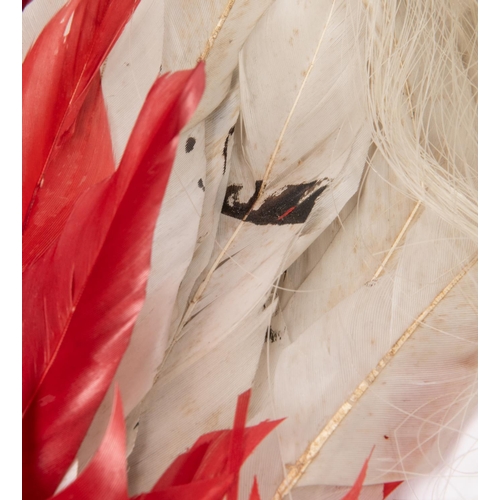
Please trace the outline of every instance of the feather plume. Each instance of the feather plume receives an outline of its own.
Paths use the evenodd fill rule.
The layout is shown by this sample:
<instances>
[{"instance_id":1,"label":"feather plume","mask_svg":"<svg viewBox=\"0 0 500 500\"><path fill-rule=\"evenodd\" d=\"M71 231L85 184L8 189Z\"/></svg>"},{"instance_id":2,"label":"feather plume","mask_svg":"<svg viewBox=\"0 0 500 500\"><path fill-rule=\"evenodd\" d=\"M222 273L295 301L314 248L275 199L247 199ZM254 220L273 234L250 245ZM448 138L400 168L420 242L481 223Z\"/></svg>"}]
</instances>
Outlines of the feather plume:
<instances>
[{"instance_id":1,"label":"feather plume","mask_svg":"<svg viewBox=\"0 0 500 500\"><path fill-rule=\"evenodd\" d=\"M379 5L367 1L369 35L370 88L368 106L375 127L374 141L402 183L415 198L431 208L447 222L460 230L465 230L473 239L477 237L477 0L451 0L412 2L391 0Z\"/></svg>"},{"instance_id":2,"label":"feather plume","mask_svg":"<svg viewBox=\"0 0 500 500\"><path fill-rule=\"evenodd\" d=\"M431 475L442 475L444 462L454 471L461 438L473 440L468 430L477 408L477 0L388 0L380 3L363 0L274 0L142 0L100 68L102 83L89 77L87 95L74 107L73 118L109 120L110 136L102 138L101 156L123 162L132 129L157 74L192 68L198 60L206 61L206 89L198 107L180 135L172 173L155 229L146 298L115 378L122 391L127 426L128 482L134 498L196 498L204 489L215 497L310 500L447 498L444 488L419 483ZM236 486L232 474L214 479L229 463L241 462L242 423L234 423L234 431L219 431L231 427L235 397L252 386L248 425L255 426L264 420L286 418L246 459ZM33 43L63 0L36 0L23 12L23 55ZM101 444L113 402L109 390L78 453L78 465L82 471ZM32 236L33 266L40 265L52 234ZM174 491L174 471L208 483ZM48 195L43 213L53 213L57 202ZM68 148L78 148L78 127ZM54 165L67 162L63 147ZM61 206L58 228L69 214Z\"/></svg>"}]
</instances>

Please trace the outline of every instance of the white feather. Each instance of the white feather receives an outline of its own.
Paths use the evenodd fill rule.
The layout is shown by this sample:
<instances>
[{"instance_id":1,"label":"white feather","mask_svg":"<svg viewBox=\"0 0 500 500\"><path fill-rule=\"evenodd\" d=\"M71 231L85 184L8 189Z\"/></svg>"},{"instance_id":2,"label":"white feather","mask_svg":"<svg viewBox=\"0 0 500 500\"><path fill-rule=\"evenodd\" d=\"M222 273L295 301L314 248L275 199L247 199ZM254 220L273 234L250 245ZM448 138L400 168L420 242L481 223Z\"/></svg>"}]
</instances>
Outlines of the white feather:
<instances>
[{"instance_id":1,"label":"white feather","mask_svg":"<svg viewBox=\"0 0 500 500\"><path fill-rule=\"evenodd\" d=\"M273 0L253 0L252 2L229 0L165 0L165 28L162 71L174 71L193 67L197 60L202 59L206 61L206 85L203 97L191 121L193 124L203 119L220 104L230 91L233 72L237 65L239 51L253 28L267 7L271 4Z\"/></svg>"},{"instance_id":2,"label":"white feather","mask_svg":"<svg viewBox=\"0 0 500 500\"><path fill-rule=\"evenodd\" d=\"M208 264L215 245L217 229L229 176L230 162L232 150L234 128L239 112L239 92L235 80L235 85L226 98L214 112L206 119L207 165L206 177L203 186L205 197L199 225L195 252L176 299L176 306L171 328L174 332L179 325L191 294L195 282L199 280L200 275Z\"/></svg>"},{"instance_id":3,"label":"white feather","mask_svg":"<svg viewBox=\"0 0 500 500\"><path fill-rule=\"evenodd\" d=\"M135 122L150 89L160 72L163 45L162 41L164 30L162 20L164 9L164 0L142 0L139 4L110 53L102 69L102 87L108 115L115 160L118 165Z\"/></svg>"}]
</instances>

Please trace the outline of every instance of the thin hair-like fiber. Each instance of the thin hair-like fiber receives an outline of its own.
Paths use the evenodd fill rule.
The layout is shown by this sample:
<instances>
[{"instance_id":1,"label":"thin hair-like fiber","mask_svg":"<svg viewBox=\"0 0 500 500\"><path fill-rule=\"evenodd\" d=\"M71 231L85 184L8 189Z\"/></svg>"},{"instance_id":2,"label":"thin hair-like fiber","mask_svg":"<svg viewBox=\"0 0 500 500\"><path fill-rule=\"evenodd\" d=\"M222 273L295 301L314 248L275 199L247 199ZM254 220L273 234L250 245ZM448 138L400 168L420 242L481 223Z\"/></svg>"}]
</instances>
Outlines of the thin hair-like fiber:
<instances>
[{"instance_id":1,"label":"thin hair-like fiber","mask_svg":"<svg viewBox=\"0 0 500 500\"><path fill-rule=\"evenodd\" d=\"M369 80L368 107L374 127L373 141L393 170L415 199L434 210L446 221L464 231L473 238L477 237L477 0L423 0L418 2L385 0L379 5L366 1L369 16L367 44L367 68Z\"/></svg>"}]
</instances>

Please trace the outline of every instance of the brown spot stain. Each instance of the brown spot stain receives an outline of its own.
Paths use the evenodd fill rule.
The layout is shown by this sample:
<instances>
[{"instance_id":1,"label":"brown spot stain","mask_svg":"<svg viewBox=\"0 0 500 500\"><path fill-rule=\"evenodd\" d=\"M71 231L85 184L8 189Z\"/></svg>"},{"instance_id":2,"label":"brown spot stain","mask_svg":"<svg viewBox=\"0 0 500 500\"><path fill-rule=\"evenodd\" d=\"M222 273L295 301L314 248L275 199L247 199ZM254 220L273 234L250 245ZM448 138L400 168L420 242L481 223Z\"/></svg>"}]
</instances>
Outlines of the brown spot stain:
<instances>
[{"instance_id":1,"label":"brown spot stain","mask_svg":"<svg viewBox=\"0 0 500 500\"><path fill-rule=\"evenodd\" d=\"M222 410L222 408L219 408L209 416L205 423L205 429L209 432L219 427L219 421L221 416Z\"/></svg>"},{"instance_id":2,"label":"brown spot stain","mask_svg":"<svg viewBox=\"0 0 500 500\"><path fill-rule=\"evenodd\" d=\"M478 364L478 358L477 351L475 351L475 352L466 356L461 360L461 364L466 367L470 369L472 368L473 369L477 368Z\"/></svg>"}]
</instances>

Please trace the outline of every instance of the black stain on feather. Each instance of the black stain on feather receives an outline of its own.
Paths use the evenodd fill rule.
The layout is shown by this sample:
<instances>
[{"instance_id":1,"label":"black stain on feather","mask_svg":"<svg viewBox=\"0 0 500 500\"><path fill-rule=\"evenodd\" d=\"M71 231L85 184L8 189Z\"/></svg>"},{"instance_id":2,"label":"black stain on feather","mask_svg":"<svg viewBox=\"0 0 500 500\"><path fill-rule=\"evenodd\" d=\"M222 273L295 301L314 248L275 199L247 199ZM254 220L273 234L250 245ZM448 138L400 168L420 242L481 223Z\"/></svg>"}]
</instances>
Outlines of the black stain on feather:
<instances>
[{"instance_id":1,"label":"black stain on feather","mask_svg":"<svg viewBox=\"0 0 500 500\"><path fill-rule=\"evenodd\" d=\"M223 171L223 176L226 172L227 158L227 154L229 138L234 133L235 127L236 126L232 126L230 129L225 141L223 149L223 156L224 160Z\"/></svg>"},{"instance_id":2,"label":"black stain on feather","mask_svg":"<svg viewBox=\"0 0 500 500\"><path fill-rule=\"evenodd\" d=\"M255 202L262 184L262 180L255 183L255 191L251 198L245 203L240 203L239 198L239 194L242 188L242 185L229 185L227 188L222 209L222 213L229 216L240 220L244 218Z\"/></svg>"},{"instance_id":3,"label":"black stain on feather","mask_svg":"<svg viewBox=\"0 0 500 500\"><path fill-rule=\"evenodd\" d=\"M196 139L193 137L189 137L186 142L185 147L185 149L186 153L190 153L193 150L196 143Z\"/></svg>"},{"instance_id":4,"label":"black stain on feather","mask_svg":"<svg viewBox=\"0 0 500 500\"><path fill-rule=\"evenodd\" d=\"M277 332L271 328L268 328L266 331L265 342L266 342L269 340L273 343L278 340L281 340L281 336L279 332Z\"/></svg>"},{"instance_id":5,"label":"black stain on feather","mask_svg":"<svg viewBox=\"0 0 500 500\"><path fill-rule=\"evenodd\" d=\"M205 191L205 187L202 179L200 178L198 182L198 187L202 189L204 191Z\"/></svg>"},{"instance_id":6,"label":"black stain on feather","mask_svg":"<svg viewBox=\"0 0 500 500\"><path fill-rule=\"evenodd\" d=\"M141 422L137 422L134 426L133 428L134 430L139 427L139 423Z\"/></svg>"},{"instance_id":7,"label":"black stain on feather","mask_svg":"<svg viewBox=\"0 0 500 500\"><path fill-rule=\"evenodd\" d=\"M270 195L258 209L252 211L252 207L257 199L263 181L256 181L254 193L247 202L240 202L239 197L242 185L230 185L227 189L221 213L231 217L242 220L246 217L246 221L259 225L269 225L302 224L307 220L318 198L328 186L324 185L322 180L312 182L295 185L289 185L279 193Z\"/></svg>"}]
</instances>

